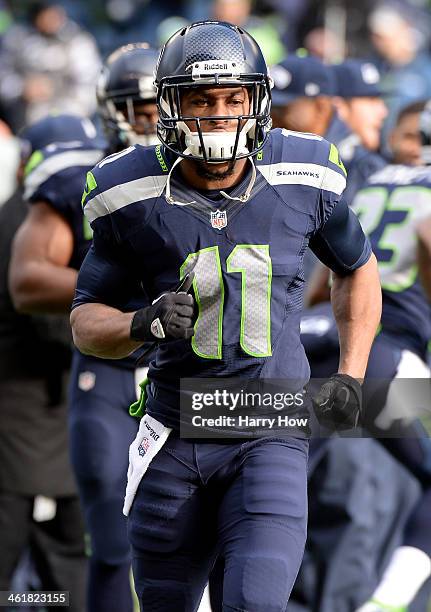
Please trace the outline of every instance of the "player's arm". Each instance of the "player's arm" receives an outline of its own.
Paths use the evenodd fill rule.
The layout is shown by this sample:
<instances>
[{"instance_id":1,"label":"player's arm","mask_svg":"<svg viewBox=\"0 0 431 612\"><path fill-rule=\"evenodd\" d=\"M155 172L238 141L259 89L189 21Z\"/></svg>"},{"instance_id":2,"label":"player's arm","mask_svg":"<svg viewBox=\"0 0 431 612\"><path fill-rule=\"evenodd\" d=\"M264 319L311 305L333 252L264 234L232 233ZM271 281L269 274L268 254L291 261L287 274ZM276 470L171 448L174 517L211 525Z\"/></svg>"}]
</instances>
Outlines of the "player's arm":
<instances>
[{"instance_id":1,"label":"player's arm","mask_svg":"<svg viewBox=\"0 0 431 612\"><path fill-rule=\"evenodd\" d=\"M370 350L381 316L381 290L377 263L367 239L356 216L344 201L340 201L324 224L316 233L310 242L310 246L322 262L332 270L333 276L331 299L339 333L340 352L339 372L361 380L364 377Z\"/></svg>"},{"instance_id":2,"label":"player's arm","mask_svg":"<svg viewBox=\"0 0 431 612\"><path fill-rule=\"evenodd\" d=\"M82 353L104 358L119 359L128 355L146 342L165 341L190 338L194 332L194 318L193 298L187 292L191 285L192 278L181 292L169 291L151 304L134 312L124 312L117 304L122 303L126 304L130 299L129 288L136 286L136 280L133 276L132 267L124 261L113 245L107 246L95 232L93 244L86 256L79 274L71 318L71 323L74 342Z\"/></svg>"},{"instance_id":3,"label":"player's arm","mask_svg":"<svg viewBox=\"0 0 431 612\"><path fill-rule=\"evenodd\" d=\"M85 354L103 358L120 359L127 356L143 344L143 341L132 340L130 336L130 330L134 313L125 313L113 307L100 303L88 303L79 305L72 310L70 321L72 328L74 343L81 352Z\"/></svg>"},{"instance_id":4,"label":"player's arm","mask_svg":"<svg viewBox=\"0 0 431 612\"><path fill-rule=\"evenodd\" d=\"M10 291L15 308L21 312L29 313L48 312L55 313L68 311L73 298L76 282L77 272L68 266L73 250L73 233L65 219L48 204L44 202L38 202L31 206L27 216L14 238L9 271L9 281Z\"/></svg>"},{"instance_id":5,"label":"player's arm","mask_svg":"<svg viewBox=\"0 0 431 612\"><path fill-rule=\"evenodd\" d=\"M426 218L419 225L417 230L418 240L417 255L419 275L428 299L431 303L431 217Z\"/></svg>"},{"instance_id":6,"label":"player's arm","mask_svg":"<svg viewBox=\"0 0 431 612\"><path fill-rule=\"evenodd\" d=\"M339 372L346 374L358 379L364 378L370 351L381 316L381 290L376 258L372 253L370 259L348 276L344 276L334 273L331 295L331 300L339 334L340 350Z\"/></svg>"}]
</instances>

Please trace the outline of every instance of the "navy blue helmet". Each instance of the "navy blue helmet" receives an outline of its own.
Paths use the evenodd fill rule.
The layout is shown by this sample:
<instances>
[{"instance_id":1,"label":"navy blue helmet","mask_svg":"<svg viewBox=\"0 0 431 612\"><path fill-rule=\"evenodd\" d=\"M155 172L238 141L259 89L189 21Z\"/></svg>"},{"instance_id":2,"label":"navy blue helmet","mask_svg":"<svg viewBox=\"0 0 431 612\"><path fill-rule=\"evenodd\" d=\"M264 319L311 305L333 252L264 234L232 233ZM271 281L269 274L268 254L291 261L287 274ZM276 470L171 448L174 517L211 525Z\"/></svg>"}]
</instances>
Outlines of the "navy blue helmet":
<instances>
[{"instance_id":1,"label":"navy blue helmet","mask_svg":"<svg viewBox=\"0 0 431 612\"><path fill-rule=\"evenodd\" d=\"M225 22L205 21L191 24L175 33L163 47L156 70L155 81L159 114L158 133L160 140L177 156L217 163L253 156L262 148L271 127L270 109L271 95L271 81L263 55L256 41L243 29ZM203 132L199 117L185 116L181 109L182 92L186 89L199 86L231 88L246 87L249 93L250 107L249 114L221 117L205 117L205 121L215 119L236 120L236 131ZM188 126L194 123L193 130Z\"/></svg>"},{"instance_id":2,"label":"navy blue helmet","mask_svg":"<svg viewBox=\"0 0 431 612\"><path fill-rule=\"evenodd\" d=\"M75 115L67 114L51 114L27 126L21 131L19 135L22 159L28 159L34 151L40 150L49 145L56 143L68 143L71 147L74 146L78 147L84 145L92 147L103 147L102 141L98 135L95 127L91 120L87 118Z\"/></svg>"},{"instance_id":3,"label":"navy blue helmet","mask_svg":"<svg viewBox=\"0 0 431 612\"><path fill-rule=\"evenodd\" d=\"M158 56L158 52L146 43L133 43L121 47L112 53L107 59L102 69L97 85L96 92L98 104L98 110L108 139L112 149L120 149L137 143L145 145L150 145L158 142L156 134L156 121L148 120L144 130L137 128L137 119L136 106L144 104L155 104L156 95L153 83L155 69Z\"/></svg>"}]
</instances>

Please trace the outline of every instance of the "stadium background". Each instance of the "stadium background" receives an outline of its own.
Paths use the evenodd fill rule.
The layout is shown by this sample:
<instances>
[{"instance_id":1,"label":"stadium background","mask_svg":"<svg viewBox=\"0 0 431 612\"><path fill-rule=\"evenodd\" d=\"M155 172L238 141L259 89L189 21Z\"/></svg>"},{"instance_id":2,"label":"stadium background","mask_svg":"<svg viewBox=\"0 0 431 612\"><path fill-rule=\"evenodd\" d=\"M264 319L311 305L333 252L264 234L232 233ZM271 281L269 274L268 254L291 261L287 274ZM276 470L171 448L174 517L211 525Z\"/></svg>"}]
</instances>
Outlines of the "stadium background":
<instances>
[{"instance_id":1,"label":"stadium background","mask_svg":"<svg viewBox=\"0 0 431 612\"><path fill-rule=\"evenodd\" d=\"M215 17L242 25L253 34L261 45L269 64L277 63L289 53L296 51L318 56L328 63L337 63L348 57L366 58L373 61L380 69L390 112L383 133L387 130L397 110L408 102L431 97L431 2L425 0L385 1L363 0L360 4L355 0L256 0L166 0L162 3L156 0L72 0L37 2L26 0L0 0L0 166L3 172L0 187L0 207L15 189L15 173L19 158L19 149L16 136L27 123L38 119L48 112L75 112L93 116L96 109L94 86L101 63L108 54L122 44L138 41L146 41L155 46L161 46L171 33L191 21ZM58 47L69 44L69 39L59 34L67 24L71 29L71 38L78 42L76 65L62 68L55 54L43 53L36 69L31 59L35 48L28 42L35 39L42 49L46 42L46 34L36 22L42 6L54 7L62 25L58 30ZM415 46L407 62L394 58L390 37L398 48ZM409 88L397 88L396 83L400 74L408 78ZM389 40L383 41L386 30L385 17L392 27ZM52 32L55 37L56 19L52 15ZM74 73L76 80L64 76L67 72ZM89 95L81 96L82 88L86 88ZM422 602L417 610L424 610Z\"/></svg>"},{"instance_id":2,"label":"stadium background","mask_svg":"<svg viewBox=\"0 0 431 612\"><path fill-rule=\"evenodd\" d=\"M29 0L0 0L0 117L2 121L3 151L0 155L14 165L8 150L13 149L12 141L8 142L9 130L15 134L29 121L37 120L48 111L94 114L96 101L94 93L88 85L94 84L101 62L112 50L125 43L144 40L157 47L161 46L172 32L190 21L215 17L245 26L261 45L269 65L280 62L288 53L298 51L318 56L328 63L337 63L348 57L366 58L375 62L381 72L391 112L386 122L389 126L396 109L411 101L431 97L431 57L430 53L431 3L426 0L365 0L359 4L353 0L257 0L166 0L162 3L152 0L64 0L40 2ZM49 46L42 26L58 39L57 51L68 44L68 37L75 38L74 62L63 69L57 53L38 53L37 68L33 63L35 44L42 49ZM51 15L43 26L37 23L37 13L43 5L51 5L64 12L62 17ZM9 184L6 169L2 190Z\"/></svg>"}]
</instances>

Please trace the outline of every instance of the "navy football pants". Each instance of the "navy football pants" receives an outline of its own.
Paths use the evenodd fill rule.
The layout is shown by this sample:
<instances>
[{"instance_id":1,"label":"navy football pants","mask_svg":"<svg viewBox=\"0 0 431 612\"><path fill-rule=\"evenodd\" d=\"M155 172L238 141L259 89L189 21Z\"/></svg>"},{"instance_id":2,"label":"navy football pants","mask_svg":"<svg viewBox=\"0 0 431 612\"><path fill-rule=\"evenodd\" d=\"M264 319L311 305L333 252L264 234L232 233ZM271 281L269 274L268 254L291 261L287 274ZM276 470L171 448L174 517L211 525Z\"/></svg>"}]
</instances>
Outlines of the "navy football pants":
<instances>
[{"instance_id":1,"label":"navy football pants","mask_svg":"<svg viewBox=\"0 0 431 612\"><path fill-rule=\"evenodd\" d=\"M139 421L128 414L128 407L136 398L134 371L120 368L105 361L87 357L75 352L70 381L70 414L69 418L71 458L77 481L87 527L91 541L90 577L88 587L88 611L93 612L100 610L118 612L125 612L132 609L129 574L131 559L130 547L127 537L126 520L122 513L128 466L128 449L137 432ZM102 600L102 593L109 595L107 603Z\"/></svg>"},{"instance_id":2,"label":"navy football pants","mask_svg":"<svg viewBox=\"0 0 431 612\"><path fill-rule=\"evenodd\" d=\"M142 612L192 612L197 610L208 577L217 555L222 555L225 563L223 586L223 612L284 612L302 560L306 536L307 504L307 467L308 441L295 439L270 439L224 444L182 440L172 434L153 460L140 484L130 513L128 528L133 551L133 564L135 584Z\"/></svg>"}]
</instances>

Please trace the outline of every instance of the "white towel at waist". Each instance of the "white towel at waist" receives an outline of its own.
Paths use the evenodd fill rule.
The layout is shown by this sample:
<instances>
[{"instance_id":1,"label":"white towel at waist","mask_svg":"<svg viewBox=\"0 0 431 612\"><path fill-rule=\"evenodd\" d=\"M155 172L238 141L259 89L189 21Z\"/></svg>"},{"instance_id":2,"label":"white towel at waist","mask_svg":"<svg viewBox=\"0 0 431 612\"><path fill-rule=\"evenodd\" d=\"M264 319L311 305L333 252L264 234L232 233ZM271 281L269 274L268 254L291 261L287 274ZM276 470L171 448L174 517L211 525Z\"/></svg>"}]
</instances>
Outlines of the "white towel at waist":
<instances>
[{"instance_id":1,"label":"white towel at waist","mask_svg":"<svg viewBox=\"0 0 431 612\"><path fill-rule=\"evenodd\" d=\"M129 458L128 477L125 497L123 509L123 515L128 516L131 507L139 484L147 469L153 459L163 446L172 430L171 428L166 427L154 418L148 415L144 415L141 420L139 429L135 439L132 443L129 450Z\"/></svg>"}]
</instances>

